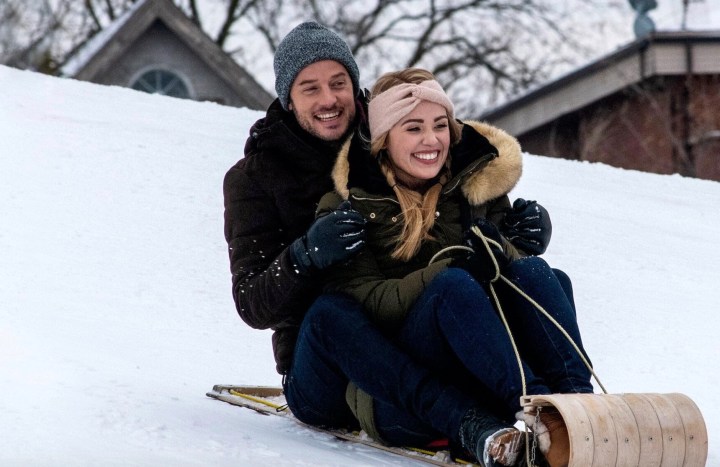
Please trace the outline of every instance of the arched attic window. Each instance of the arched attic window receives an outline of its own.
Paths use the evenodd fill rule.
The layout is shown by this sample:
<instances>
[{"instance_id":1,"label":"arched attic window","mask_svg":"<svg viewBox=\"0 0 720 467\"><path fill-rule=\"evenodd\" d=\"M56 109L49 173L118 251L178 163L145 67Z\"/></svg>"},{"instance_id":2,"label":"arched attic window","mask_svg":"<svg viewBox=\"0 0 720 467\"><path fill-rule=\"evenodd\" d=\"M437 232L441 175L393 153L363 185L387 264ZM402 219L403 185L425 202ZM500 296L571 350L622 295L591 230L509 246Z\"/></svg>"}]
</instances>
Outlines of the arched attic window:
<instances>
[{"instance_id":1,"label":"arched attic window","mask_svg":"<svg viewBox=\"0 0 720 467\"><path fill-rule=\"evenodd\" d=\"M157 94L181 98L189 98L191 97L189 88L185 81L177 74L168 70L154 68L143 72L131 82L130 87L133 89L153 94Z\"/></svg>"}]
</instances>

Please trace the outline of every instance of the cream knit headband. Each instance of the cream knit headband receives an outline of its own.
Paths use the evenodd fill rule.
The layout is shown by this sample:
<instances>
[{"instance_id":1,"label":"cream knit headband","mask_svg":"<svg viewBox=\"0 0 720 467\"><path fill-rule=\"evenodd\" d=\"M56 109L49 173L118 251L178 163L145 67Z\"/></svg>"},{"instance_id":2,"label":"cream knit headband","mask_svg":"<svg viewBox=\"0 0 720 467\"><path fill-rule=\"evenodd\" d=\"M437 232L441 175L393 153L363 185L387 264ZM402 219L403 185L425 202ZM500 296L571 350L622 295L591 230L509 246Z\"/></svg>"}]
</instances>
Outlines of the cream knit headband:
<instances>
[{"instance_id":1,"label":"cream knit headband","mask_svg":"<svg viewBox=\"0 0 720 467\"><path fill-rule=\"evenodd\" d=\"M368 117L371 137L373 141L388 131L404 117L410 113L422 100L440 104L447 110L449 118L454 118L454 106L439 83L434 80L427 80L418 84L404 83L388 89L372 99L368 106Z\"/></svg>"}]
</instances>

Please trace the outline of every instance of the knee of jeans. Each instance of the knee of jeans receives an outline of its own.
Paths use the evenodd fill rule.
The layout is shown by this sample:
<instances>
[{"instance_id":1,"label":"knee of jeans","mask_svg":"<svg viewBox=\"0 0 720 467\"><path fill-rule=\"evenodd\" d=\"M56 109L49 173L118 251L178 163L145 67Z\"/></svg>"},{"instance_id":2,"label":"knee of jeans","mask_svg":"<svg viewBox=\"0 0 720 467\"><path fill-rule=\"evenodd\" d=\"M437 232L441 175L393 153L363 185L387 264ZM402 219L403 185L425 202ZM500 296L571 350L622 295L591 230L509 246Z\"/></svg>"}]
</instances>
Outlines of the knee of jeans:
<instances>
[{"instance_id":1,"label":"knee of jeans","mask_svg":"<svg viewBox=\"0 0 720 467\"><path fill-rule=\"evenodd\" d=\"M308 310L302 321L300 329L300 335L303 336L309 334L320 336L329 331L337 332L351 328L357 328L366 322L367 318L364 313L361 305L358 301L347 295L341 294L324 294L317 299Z\"/></svg>"},{"instance_id":2,"label":"knee of jeans","mask_svg":"<svg viewBox=\"0 0 720 467\"><path fill-rule=\"evenodd\" d=\"M508 267L508 272L511 274L519 277L543 275L550 275L554 276L553 272L547 262L541 258L536 256L529 256L517 260L510 263Z\"/></svg>"},{"instance_id":3,"label":"knee of jeans","mask_svg":"<svg viewBox=\"0 0 720 467\"><path fill-rule=\"evenodd\" d=\"M336 318L339 311L349 314L356 311L362 313L361 307L360 303L355 300L350 296L342 294L323 294L317 298L307 311L306 318L311 317L314 319L321 319L326 316L332 319Z\"/></svg>"},{"instance_id":4,"label":"knee of jeans","mask_svg":"<svg viewBox=\"0 0 720 467\"><path fill-rule=\"evenodd\" d=\"M470 274L466 270L459 268L447 268L436 275L432 281L432 285L435 285L441 288L444 288L449 286L454 287L464 287L472 283L477 284L477 283Z\"/></svg>"},{"instance_id":5,"label":"knee of jeans","mask_svg":"<svg viewBox=\"0 0 720 467\"><path fill-rule=\"evenodd\" d=\"M565 289L572 291L572 282L570 278L564 271L554 268L552 268L552 271L556 277L563 287Z\"/></svg>"}]
</instances>

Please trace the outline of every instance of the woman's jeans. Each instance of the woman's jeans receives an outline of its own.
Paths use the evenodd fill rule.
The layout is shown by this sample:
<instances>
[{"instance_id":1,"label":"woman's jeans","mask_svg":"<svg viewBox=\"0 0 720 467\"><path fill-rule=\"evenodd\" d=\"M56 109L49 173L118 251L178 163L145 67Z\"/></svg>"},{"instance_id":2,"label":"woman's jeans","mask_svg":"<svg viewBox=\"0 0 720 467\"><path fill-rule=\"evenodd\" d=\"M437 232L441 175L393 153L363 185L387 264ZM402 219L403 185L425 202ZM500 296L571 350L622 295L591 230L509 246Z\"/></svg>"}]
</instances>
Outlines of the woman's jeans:
<instances>
[{"instance_id":1,"label":"woman's jeans","mask_svg":"<svg viewBox=\"0 0 720 467\"><path fill-rule=\"evenodd\" d=\"M390 443L420 445L442 436L456 440L462 416L471 407L479 405L511 426L523 392L519 367L507 332L487 291L464 270L450 268L437 275L415 303L398 334L389 338L368 321L357 302L343 295L324 295L317 300L304 319L295 351L295 358L285 383L287 399L293 413L302 421L315 425L356 427L357 423L344 400L348 380L374 398L374 422L382 437ZM527 394L592 392L589 371L562 333L524 298L499 280L494 285L522 360ZM552 270L541 258L529 257L511 263L503 273L550 313L582 349L569 280L564 273Z\"/></svg>"}]
</instances>

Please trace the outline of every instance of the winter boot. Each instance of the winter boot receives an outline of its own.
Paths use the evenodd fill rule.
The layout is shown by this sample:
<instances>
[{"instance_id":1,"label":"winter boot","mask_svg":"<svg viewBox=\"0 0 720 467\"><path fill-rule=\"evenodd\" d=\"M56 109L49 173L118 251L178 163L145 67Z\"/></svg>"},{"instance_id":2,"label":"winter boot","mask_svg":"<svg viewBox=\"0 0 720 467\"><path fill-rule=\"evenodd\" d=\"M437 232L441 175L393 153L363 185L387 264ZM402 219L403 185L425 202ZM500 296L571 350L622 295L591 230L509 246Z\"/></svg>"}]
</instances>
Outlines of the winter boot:
<instances>
[{"instance_id":1,"label":"winter boot","mask_svg":"<svg viewBox=\"0 0 720 467\"><path fill-rule=\"evenodd\" d=\"M524 433L513 427L499 430L487 437L484 443L483 461L486 466L498 465L507 466L515 466L520 458L524 453L524 445L525 438Z\"/></svg>"},{"instance_id":2,"label":"winter boot","mask_svg":"<svg viewBox=\"0 0 720 467\"><path fill-rule=\"evenodd\" d=\"M489 437L485 443L485 457L484 461L486 466L491 467L503 465L517 467L550 467L544 456L540 451L538 446L530 445L527 453L525 433L514 428L509 428L497 432Z\"/></svg>"},{"instance_id":3,"label":"winter boot","mask_svg":"<svg viewBox=\"0 0 720 467\"><path fill-rule=\"evenodd\" d=\"M479 462L485 467L516 466L519 460L524 454L524 434L515 428L507 426L494 417L477 408L471 408L464 416L461 422L459 439L463 448L472 453Z\"/></svg>"}]
</instances>

